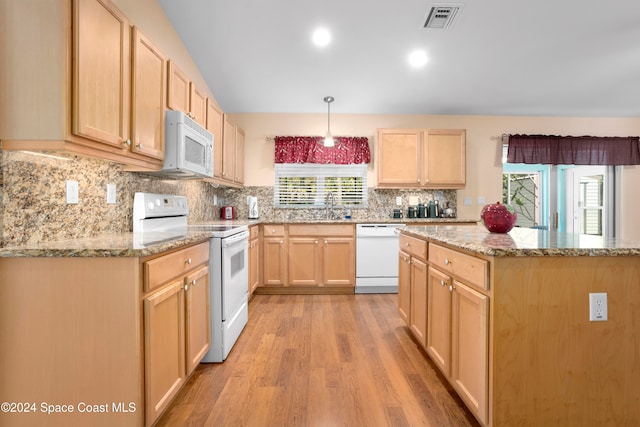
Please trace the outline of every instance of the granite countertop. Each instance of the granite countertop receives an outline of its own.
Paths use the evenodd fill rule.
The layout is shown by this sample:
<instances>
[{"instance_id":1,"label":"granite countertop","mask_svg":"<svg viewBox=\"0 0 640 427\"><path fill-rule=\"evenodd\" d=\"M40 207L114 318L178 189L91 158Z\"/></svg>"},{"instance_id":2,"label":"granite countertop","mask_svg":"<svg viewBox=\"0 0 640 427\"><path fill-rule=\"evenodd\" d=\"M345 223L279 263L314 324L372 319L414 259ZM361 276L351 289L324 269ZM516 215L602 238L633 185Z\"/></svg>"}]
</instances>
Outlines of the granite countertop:
<instances>
[{"instance_id":1,"label":"granite countertop","mask_svg":"<svg viewBox=\"0 0 640 427\"><path fill-rule=\"evenodd\" d=\"M408 226L403 228L404 232L420 237L479 254L498 257L517 256L640 256L640 241L626 241L619 239L605 239L601 237L526 228L514 228L508 234L489 233L483 225L469 226L442 225L444 226Z\"/></svg>"},{"instance_id":2,"label":"granite countertop","mask_svg":"<svg viewBox=\"0 0 640 427\"><path fill-rule=\"evenodd\" d=\"M183 246L207 241L210 237L209 233L192 231L178 235L171 233L154 232L144 233L123 233L105 234L93 237L54 241L0 248L0 257L141 257L160 253Z\"/></svg>"},{"instance_id":3,"label":"granite countertop","mask_svg":"<svg viewBox=\"0 0 640 427\"><path fill-rule=\"evenodd\" d=\"M117 233L103 234L91 237L51 241L13 246L0 247L0 257L140 257L157 254L183 246L205 241L211 236L206 232L192 230L180 235L159 232L149 233ZM403 218L399 219L387 218L367 220L358 219L338 220L317 220L301 218L286 221L252 220L242 219L230 221L221 220L215 221L209 221L199 224L222 224L251 225L280 223L291 224L325 224L394 223L403 224L409 222L414 223L463 223L476 222L474 220L451 218Z\"/></svg>"}]
</instances>

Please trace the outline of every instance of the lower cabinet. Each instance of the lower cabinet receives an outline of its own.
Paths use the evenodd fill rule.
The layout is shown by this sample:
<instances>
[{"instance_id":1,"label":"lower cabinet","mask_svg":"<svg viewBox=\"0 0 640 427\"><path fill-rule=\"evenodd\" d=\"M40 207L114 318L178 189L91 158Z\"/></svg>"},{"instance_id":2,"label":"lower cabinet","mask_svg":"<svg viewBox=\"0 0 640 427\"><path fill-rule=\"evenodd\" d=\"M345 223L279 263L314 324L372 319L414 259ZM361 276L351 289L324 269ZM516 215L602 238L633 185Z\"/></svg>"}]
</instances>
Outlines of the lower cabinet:
<instances>
[{"instance_id":1,"label":"lower cabinet","mask_svg":"<svg viewBox=\"0 0 640 427\"><path fill-rule=\"evenodd\" d=\"M411 259L409 254L401 250L399 253L398 286L398 310L400 315L404 322L408 325L410 324L411 302L411 272L410 268L411 264Z\"/></svg>"},{"instance_id":2,"label":"lower cabinet","mask_svg":"<svg viewBox=\"0 0 640 427\"><path fill-rule=\"evenodd\" d=\"M260 283L260 265L261 261L260 256L260 241L259 226L257 225L249 227L250 236L249 239L249 251L248 255L249 261L248 283L249 291L249 299L251 297Z\"/></svg>"},{"instance_id":3,"label":"lower cabinet","mask_svg":"<svg viewBox=\"0 0 640 427\"><path fill-rule=\"evenodd\" d=\"M417 340L424 346L426 346L427 332L427 266L425 262L415 257L411 257L411 304L410 327Z\"/></svg>"},{"instance_id":4,"label":"lower cabinet","mask_svg":"<svg viewBox=\"0 0 640 427\"><path fill-rule=\"evenodd\" d=\"M489 296L473 289L472 286L484 288L484 278L476 274L479 270L485 271L484 261L430 243L428 276L426 352L449 381L467 406L483 425L487 425L488 418L489 341L488 337L489 317ZM459 277L462 281L463 276L476 278L483 283L468 285L455 278ZM454 269L462 277L452 276L449 272ZM449 271L441 271L440 267Z\"/></svg>"},{"instance_id":5,"label":"lower cabinet","mask_svg":"<svg viewBox=\"0 0 640 427\"><path fill-rule=\"evenodd\" d=\"M146 425L152 425L169 404L209 349L211 344L210 317L210 292L208 263L193 266L193 256L208 252L208 242L197 246L156 258L145 264L145 276L159 277L153 270L162 268L165 281L146 295L143 300L144 324L145 395ZM175 267L167 269L167 265Z\"/></svg>"},{"instance_id":6,"label":"lower cabinet","mask_svg":"<svg viewBox=\"0 0 640 427\"><path fill-rule=\"evenodd\" d=\"M303 291L313 288L355 288L355 232L353 224L292 224L287 226L280 224L275 225L265 224L263 228L262 255L262 285L275 293L279 287L293 293L297 288Z\"/></svg>"}]
</instances>

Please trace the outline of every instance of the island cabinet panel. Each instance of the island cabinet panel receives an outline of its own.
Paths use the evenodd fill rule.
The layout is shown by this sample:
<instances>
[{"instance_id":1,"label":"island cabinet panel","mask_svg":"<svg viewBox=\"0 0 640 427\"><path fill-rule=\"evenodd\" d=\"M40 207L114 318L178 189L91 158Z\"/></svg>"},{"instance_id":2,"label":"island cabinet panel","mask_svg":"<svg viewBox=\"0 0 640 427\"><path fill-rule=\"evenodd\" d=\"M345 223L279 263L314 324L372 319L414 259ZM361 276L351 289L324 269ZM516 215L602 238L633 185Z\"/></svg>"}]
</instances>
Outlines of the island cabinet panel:
<instances>
[{"instance_id":1,"label":"island cabinet panel","mask_svg":"<svg viewBox=\"0 0 640 427\"><path fill-rule=\"evenodd\" d=\"M491 314L492 332L492 390L491 401L493 426L517 425L522 426L557 425L570 426L605 426L640 425L640 366L638 362L640 341L640 256L546 256L542 257L496 257ZM608 296L608 320L603 322L589 322L589 296L590 292L605 292Z\"/></svg>"},{"instance_id":2,"label":"island cabinet panel","mask_svg":"<svg viewBox=\"0 0 640 427\"><path fill-rule=\"evenodd\" d=\"M412 256L411 263L411 302L410 325L411 330L416 338L423 347L426 347L427 333L427 265L424 261Z\"/></svg>"},{"instance_id":3,"label":"island cabinet panel","mask_svg":"<svg viewBox=\"0 0 640 427\"><path fill-rule=\"evenodd\" d=\"M140 266L138 258L63 258L45 257L41 258L0 258L0 401L35 402L37 407L31 414L0 412L0 426L107 426L112 425L138 427L144 424L142 305L140 301ZM41 402L52 404L74 404L74 413L48 413L41 411ZM77 405L81 402L107 404L109 412L81 413Z\"/></svg>"},{"instance_id":4,"label":"island cabinet panel","mask_svg":"<svg viewBox=\"0 0 640 427\"><path fill-rule=\"evenodd\" d=\"M445 376L449 376L451 372L451 294L449 287L451 283L451 278L436 269L429 267L428 276L428 321L426 351Z\"/></svg>"}]
</instances>

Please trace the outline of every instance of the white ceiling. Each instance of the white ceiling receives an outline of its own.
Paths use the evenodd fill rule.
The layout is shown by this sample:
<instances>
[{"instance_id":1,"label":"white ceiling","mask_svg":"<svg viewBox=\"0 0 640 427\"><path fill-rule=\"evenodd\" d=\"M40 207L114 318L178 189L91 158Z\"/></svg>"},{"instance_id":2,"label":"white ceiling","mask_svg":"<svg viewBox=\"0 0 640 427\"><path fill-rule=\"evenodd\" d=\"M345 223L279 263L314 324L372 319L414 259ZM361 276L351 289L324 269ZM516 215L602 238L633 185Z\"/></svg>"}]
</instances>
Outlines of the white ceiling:
<instances>
[{"instance_id":1,"label":"white ceiling","mask_svg":"<svg viewBox=\"0 0 640 427\"><path fill-rule=\"evenodd\" d=\"M423 24L431 5L446 3L413 0L159 0L223 110L230 112L320 113L328 109L322 98L329 95L335 97L331 113L490 115L640 117L640 0L466 0L451 3L464 5L451 29L424 29ZM318 49L311 43L311 33L317 26L324 26L332 32L332 44ZM407 61L410 51L417 48L425 49L430 61L421 69L411 69Z\"/></svg>"}]
</instances>

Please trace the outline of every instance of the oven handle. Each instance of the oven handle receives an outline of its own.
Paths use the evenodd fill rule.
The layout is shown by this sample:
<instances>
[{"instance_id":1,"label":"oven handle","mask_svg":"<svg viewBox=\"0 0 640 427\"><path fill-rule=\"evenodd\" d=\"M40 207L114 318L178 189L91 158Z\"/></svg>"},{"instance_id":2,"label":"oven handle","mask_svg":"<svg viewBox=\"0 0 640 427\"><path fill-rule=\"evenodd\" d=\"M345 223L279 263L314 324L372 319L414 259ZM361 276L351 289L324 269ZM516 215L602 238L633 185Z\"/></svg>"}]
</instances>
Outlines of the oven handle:
<instances>
[{"instance_id":1,"label":"oven handle","mask_svg":"<svg viewBox=\"0 0 640 427\"><path fill-rule=\"evenodd\" d=\"M243 231L243 232L235 234L226 238L221 239L221 246L224 247L229 247L241 242L241 241L245 241L248 240L249 235L249 231Z\"/></svg>"}]
</instances>

